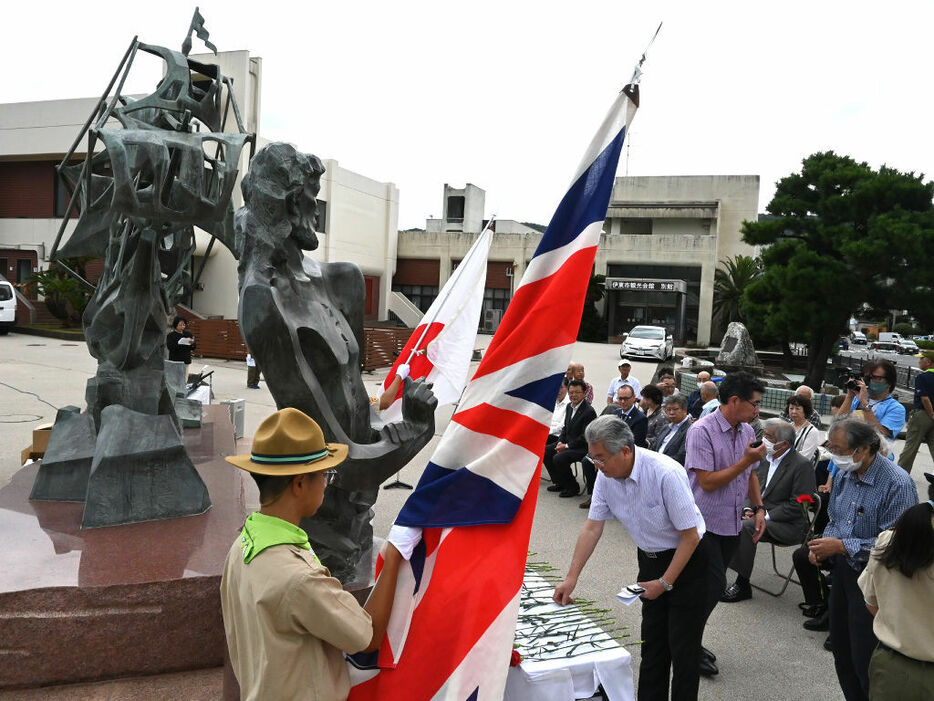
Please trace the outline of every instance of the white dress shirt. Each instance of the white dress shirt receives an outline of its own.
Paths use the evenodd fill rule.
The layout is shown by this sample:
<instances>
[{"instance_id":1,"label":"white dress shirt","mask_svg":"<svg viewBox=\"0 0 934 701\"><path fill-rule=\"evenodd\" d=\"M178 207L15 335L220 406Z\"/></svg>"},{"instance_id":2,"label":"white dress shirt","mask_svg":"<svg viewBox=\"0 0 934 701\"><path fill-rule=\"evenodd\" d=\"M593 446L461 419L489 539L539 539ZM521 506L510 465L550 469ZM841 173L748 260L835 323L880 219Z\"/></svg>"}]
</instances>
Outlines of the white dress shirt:
<instances>
[{"instance_id":1,"label":"white dress shirt","mask_svg":"<svg viewBox=\"0 0 934 701\"><path fill-rule=\"evenodd\" d=\"M690 420L690 415L687 415L682 421L677 424L669 424L669 428L668 432L663 439L662 443L659 448L658 452L663 453L667 445L679 429L681 425Z\"/></svg>"},{"instance_id":2,"label":"white dress shirt","mask_svg":"<svg viewBox=\"0 0 934 701\"><path fill-rule=\"evenodd\" d=\"M695 503L685 469L671 457L636 447L632 473L625 479L609 478L598 471L588 516L591 520L608 520L614 517L623 524L638 547L645 552L657 552L677 548L680 542L680 531L696 526L700 537L705 533L705 522Z\"/></svg>"}]
</instances>

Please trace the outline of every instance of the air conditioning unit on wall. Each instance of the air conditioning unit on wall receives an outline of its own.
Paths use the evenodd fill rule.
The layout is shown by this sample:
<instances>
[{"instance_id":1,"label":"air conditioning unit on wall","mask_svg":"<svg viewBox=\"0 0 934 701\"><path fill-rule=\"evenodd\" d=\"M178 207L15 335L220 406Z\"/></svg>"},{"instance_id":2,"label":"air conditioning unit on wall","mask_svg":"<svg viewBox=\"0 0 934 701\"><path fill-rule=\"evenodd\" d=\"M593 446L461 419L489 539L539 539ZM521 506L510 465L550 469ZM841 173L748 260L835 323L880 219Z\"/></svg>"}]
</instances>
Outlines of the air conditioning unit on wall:
<instances>
[{"instance_id":1,"label":"air conditioning unit on wall","mask_svg":"<svg viewBox=\"0 0 934 701\"><path fill-rule=\"evenodd\" d=\"M482 326L483 333L494 333L501 321L505 310L497 309L488 309L484 311Z\"/></svg>"}]
</instances>

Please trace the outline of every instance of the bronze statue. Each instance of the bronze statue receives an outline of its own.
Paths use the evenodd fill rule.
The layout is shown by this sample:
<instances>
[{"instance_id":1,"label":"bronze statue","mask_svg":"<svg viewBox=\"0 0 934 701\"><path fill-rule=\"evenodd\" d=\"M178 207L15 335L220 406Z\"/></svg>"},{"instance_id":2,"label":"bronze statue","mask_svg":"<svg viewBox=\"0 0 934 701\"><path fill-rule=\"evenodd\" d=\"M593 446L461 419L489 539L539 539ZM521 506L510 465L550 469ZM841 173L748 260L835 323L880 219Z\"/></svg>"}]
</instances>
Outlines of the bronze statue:
<instances>
[{"instance_id":1,"label":"bronze statue","mask_svg":"<svg viewBox=\"0 0 934 701\"><path fill-rule=\"evenodd\" d=\"M195 285L189 270L195 245L193 227L198 226L223 243L233 248L233 210L231 199L244 147L254 148L255 135L245 132L229 79L217 67L188 58L192 32L207 41L203 20L197 9L182 53L133 40L104 94L57 170L71 196L50 257L67 269L64 259L81 255L104 259L104 269L82 317L89 352L98 360L97 374L88 381L86 396L90 421L77 418L75 412L59 413L49 450L38 472L31 498L36 500L85 501L82 527L96 527L198 514L211 507L207 489L185 452L174 393L165 380L164 329L170 311ZM140 51L164 60L166 73L151 95L135 98L121 93L126 79ZM73 234L60 246L63 235L74 211L80 212ZM72 154L86 137L86 159L73 164ZM224 133L231 110L238 132Z\"/></svg>"},{"instance_id":2,"label":"bronze statue","mask_svg":"<svg viewBox=\"0 0 934 701\"><path fill-rule=\"evenodd\" d=\"M376 429L371 425L369 399L361 377L360 353L363 342L364 279L359 268L350 262L319 263L302 252L317 249L316 198L324 168L318 157L301 153L286 143L272 143L256 153L241 185L246 205L236 212L234 223L240 255L240 323L246 344L261 366L278 408L298 408L321 425L327 441L349 444L349 456L315 518L303 524L323 561L344 584L352 580L355 567L372 544L371 512L380 484L406 464L433 437L436 400L427 384L407 380L403 396L403 421Z\"/></svg>"}]
</instances>

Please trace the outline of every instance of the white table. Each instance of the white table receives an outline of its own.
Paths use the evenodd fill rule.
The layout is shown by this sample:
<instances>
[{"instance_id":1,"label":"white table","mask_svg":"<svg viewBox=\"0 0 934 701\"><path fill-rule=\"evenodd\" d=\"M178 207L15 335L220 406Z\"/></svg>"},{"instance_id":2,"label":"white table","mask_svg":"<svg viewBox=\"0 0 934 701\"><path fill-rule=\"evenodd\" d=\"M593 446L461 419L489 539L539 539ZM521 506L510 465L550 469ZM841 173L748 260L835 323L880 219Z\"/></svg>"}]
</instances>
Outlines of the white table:
<instances>
[{"instance_id":1,"label":"white table","mask_svg":"<svg viewBox=\"0 0 934 701\"><path fill-rule=\"evenodd\" d=\"M598 686L602 685L610 701L634 701L635 697L629 652L597 626L574 606L560 607L551 600L552 587L537 573L526 571L515 641L523 660L519 666L510 668L503 701L567 701L590 698L595 694Z\"/></svg>"}]
</instances>

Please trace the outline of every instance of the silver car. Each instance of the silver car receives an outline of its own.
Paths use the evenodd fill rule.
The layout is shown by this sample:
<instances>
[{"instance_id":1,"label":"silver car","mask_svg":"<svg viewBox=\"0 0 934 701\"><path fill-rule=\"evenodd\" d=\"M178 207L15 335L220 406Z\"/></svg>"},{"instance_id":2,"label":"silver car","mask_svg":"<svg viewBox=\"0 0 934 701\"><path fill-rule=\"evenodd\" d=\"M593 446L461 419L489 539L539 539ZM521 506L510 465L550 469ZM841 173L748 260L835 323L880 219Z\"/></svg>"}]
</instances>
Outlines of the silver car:
<instances>
[{"instance_id":1,"label":"silver car","mask_svg":"<svg viewBox=\"0 0 934 701\"><path fill-rule=\"evenodd\" d=\"M629 333L624 335L620 351L620 358L638 358L645 357L652 358L663 361L673 356L673 338L664 327L652 326L636 326Z\"/></svg>"}]
</instances>

